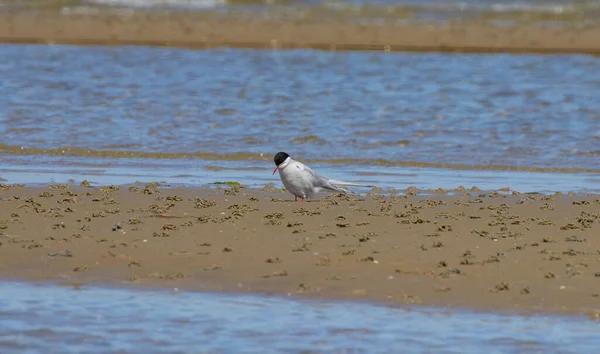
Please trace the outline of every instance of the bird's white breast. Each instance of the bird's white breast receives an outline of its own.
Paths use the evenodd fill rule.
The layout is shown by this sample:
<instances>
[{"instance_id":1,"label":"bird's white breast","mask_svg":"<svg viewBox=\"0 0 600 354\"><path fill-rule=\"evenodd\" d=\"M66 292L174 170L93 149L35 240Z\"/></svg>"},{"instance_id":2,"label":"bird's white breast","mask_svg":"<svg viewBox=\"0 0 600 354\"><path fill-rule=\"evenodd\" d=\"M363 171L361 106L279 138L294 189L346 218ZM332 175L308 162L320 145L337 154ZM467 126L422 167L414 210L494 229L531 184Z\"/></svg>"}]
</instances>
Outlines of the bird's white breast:
<instances>
[{"instance_id":1,"label":"bird's white breast","mask_svg":"<svg viewBox=\"0 0 600 354\"><path fill-rule=\"evenodd\" d=\"M309 171L305 170L304 165L296 161L292 161L283 168L278 170L283 184L289 192L299 197L306 198L310 198L321 189L315 186L315 177Z\"/></svg>"}]
</instances>

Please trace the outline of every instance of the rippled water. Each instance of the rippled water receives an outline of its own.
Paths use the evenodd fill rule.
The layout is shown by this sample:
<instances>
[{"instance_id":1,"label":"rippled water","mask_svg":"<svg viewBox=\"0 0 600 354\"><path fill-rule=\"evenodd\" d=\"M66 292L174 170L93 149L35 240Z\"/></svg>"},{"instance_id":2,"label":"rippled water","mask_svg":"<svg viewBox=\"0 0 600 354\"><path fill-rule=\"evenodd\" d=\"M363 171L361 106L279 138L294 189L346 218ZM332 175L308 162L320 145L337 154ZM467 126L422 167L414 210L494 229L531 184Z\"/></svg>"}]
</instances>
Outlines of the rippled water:
<instances>
[{"instance_id":1,"label":"rippled water","mask_svg":"<svg viewBox=\"0 0 600 354\"><path fill-rule=\"evenodd\" d=\"M0 352L5 353L31 353L182 352L197 351L219 353L310 352L394 352L401 348L403 353L506 353L510 352L547 353L593 353L600 344L598 337L598 324L583 317L519 316L412 308L392 308L348 302L305 301L238 295L211 294L164 291L138 291L118 289L86 288L75 290L70 288L5 282L0 282Z\"/></svg>"},{"instance_id":2,"label":"rippled water","mask_svg":"<svg viewBox=\"0 0 600 354\"><path fill-rule=\"evenodd\" d=\"M249 157L238 153L269 154L285 148L303 158L387 160L454 164L589 168L591 158L600 155L600 59L587 56L486 55L378 53L332 53L306 50L284 51L238 50L185 50L130 47L113 48L7 45L1 47L0 97L3 144L8 146L45 149L79 148L97 151L123 151L188 154L205 153L244 159Z\"/></svg>"},{"instance_id":3,"label":"rippled water","mask_svg":"<svg viewBox=\"0 0 600 354\"><path fill-rule=\"evenodd\" d=\"M135 47L120 48L24 45L1 45L0 50L0 133L0 172L15 173L23 163L32 171L53 164L55 169L73 172L80 166L101 169L117 165L133 167L159 165L158 160L169 160L168 176L195 175L206 166L226 167L228 161L237 161L235 168L248 171L270 167L272 155L281 149L298 158L336 169L347 167L363 174L401 175L416 167L470 170L532 169L537 171L592 172L591 178L598 180L597 161L600 151L600 58L580 55L485 55L343 52L334 53L307 50L277 51L230 49L199 50ZM466 181L456 178L453 186L472 184L480 173L472 171ZM574 185L573 189L586 189L589 185ZM141 176L139 168L130 174Z\"/></svg>"}]
</instances>

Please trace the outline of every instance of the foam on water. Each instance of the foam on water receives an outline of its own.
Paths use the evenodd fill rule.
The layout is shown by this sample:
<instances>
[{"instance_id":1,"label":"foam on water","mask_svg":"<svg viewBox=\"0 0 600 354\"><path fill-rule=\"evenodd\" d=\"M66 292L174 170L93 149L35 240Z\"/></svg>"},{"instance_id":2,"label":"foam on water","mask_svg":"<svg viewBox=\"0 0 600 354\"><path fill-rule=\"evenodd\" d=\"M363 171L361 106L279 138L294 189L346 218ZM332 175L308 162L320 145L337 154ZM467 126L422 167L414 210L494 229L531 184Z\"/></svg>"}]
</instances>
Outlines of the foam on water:
<instances>
[{"instance_id":1,"label":"foam on water","mask_svg":"<svg viewBox=\"0 0 600 354\"><path fill-rule=\"evenodd\" d=\"M466 0L458 1L436 0L337 0L325 0L321 1L290 1L294 6L322 4L327 7L372 6L384 6L388 8L392 6L424 11L482 11L505 12L526 12L553 13L557 14L597 8L600 4L597 0L577 1L563 1L543 2L527 0L498 1L494 0ZM93 5L113 6L145 9L150 8L170 8L197 9L208 8L227 4L228 0L82 0L82 3ZM275 1L264 0L265 5Z\"/></svg>"},{"instance_id":2,"label":"foam on water","mask_svg":"<svg viewBox=\"0 0 600 354\"><path fill-rule=\"evenodd\" d=\"M120 17L128 17L139 11L183 11L188 12L203 11L255 16L264 19L268 18L285 20L296 19L329 19L350 21L356 23L380 23L384 21L429 21L444 22L455 19L481 19L494 22L499 21L513 23L524 20L542 22L547 25L560 26L566 23L573 24L596 19L600 10L600 2L596 0L539 1L533 0L386 0L71 0L67 2L56 0L24 0L18 1L0 0L0 9L5 8L14 10L52 8L64 5L61 10L62 15L93 15L108 11Z\"/></svg>"},{"instance_id":3,"label":"foam on water","mask_svg":"<svg viewBox=\"0 0 600 354\"><path fill-rule=\"evenodd\" d=\"M211 8L224 5L226 4L226 0L84 0L84 3L92 5L114 6L121 7L126 7L140 9L145 9L158 7L159 8L181 8L193 10L194 9L200 9Z\"/></svg>"},{"instance_id":4,"label":"foam on water","mask_svg":"<svg viewBox=\"0 0 600 354\"><path fill-rule=\"evenodd\" d=\"M123 351L146 352L186 352L190 351L252 353L279 352L351 352L390 353L402 348L402 353L497 353L518 352L561 353L593 353L600 344L598 324L583 317L521 316L421 308L392 308L361 303L309 301L251 296L169 291L142 291L85 287L82 291L61 287L5 282L0 282L0 353L101 353Z\"/></svg>"}]
</instances>

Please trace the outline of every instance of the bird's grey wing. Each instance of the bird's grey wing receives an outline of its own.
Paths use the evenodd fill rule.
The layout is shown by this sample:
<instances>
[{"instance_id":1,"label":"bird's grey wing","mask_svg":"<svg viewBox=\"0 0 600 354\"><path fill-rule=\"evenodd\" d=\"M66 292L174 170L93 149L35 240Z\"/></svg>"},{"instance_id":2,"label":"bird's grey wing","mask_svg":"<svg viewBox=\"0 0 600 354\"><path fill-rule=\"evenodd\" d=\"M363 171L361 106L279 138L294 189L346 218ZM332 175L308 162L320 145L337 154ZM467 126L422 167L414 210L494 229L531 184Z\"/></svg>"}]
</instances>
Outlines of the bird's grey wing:
<instances>
[{"instance_id":1,"label":"bird's grey wing","mask_svg":"<svg viewBox=\"0 0 600 354\"><path fill-rule=\"evenodd\" d=\"M315 172L309 167L303 164L304 163L297 162L296 166L303 171L311 175L312 177L317 178L317 176Z\"/></svg>"},{"instance_id":2,"label":"bird's grey wing","mask_svg":"<svg viewBox=\"0 0 600 354\"><path fill-rule=\"evenodd\" d=\"M330 183L329 178L328 178L324 176L314 174L317 179L317 182L319 186L325 189L336 191L342 193L348 193L348 190L345 189Z\"/></svg>"},{"instance_id":3,"label":"bird's grey wing","mask_svg":"<svg viewBox=\"0 0 600 354\"><path fill-rule=\"evenodd\" d=\"M348 189L342 188L342 186L367 186L365 185L348 183L340 181L332 180L328 177L316 174L311 168L299 162L297 166L314 177L316 182L317 186L326 189L343 193L348 193Z\"/></svg>"},{"instance_id":4,"label":"bird's grey wing","mask_svg":"<svg viewBox=\"0 0 600 354\"><path fill-rule=\"evenodd\" d=\"M307 166L302 163L298 162L296 166L300 169L305 173L309 174L313 179L313 184L315 187L319 187L327 189L344 193L347 191L343 188L337 187L329 183L329 178L316 174L311 168Z\"/></svg>"}]
</instances>

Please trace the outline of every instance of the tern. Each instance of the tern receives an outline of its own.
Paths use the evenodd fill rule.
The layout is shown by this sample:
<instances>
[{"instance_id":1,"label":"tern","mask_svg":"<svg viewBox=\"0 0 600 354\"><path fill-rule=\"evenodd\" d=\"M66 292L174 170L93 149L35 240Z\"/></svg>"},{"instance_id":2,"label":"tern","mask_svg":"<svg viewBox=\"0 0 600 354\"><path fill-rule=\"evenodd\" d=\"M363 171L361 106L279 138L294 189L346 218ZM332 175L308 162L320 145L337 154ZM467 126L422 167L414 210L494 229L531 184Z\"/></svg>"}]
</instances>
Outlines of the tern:
<instances>
[{"instance_id":1,"label":"tern","mask_svg":"<svg viewBox=\"0 0 600 354\"><path fill-rule=\"evenodd\" d=\"M341 188L349 186L368 187L374 187L367 185L343 182L331 179L327 177L316 174L313 170L304 164L291 158L286 152L278 152L274 157L275 168L273 171L273 176L278 170L282 182L288 192L294 195L296 202L299 198L302 203L305 199L314 197L317 193L323 189L343 193L348 193L348 189Z\"/></svg>"}]
</instances>

